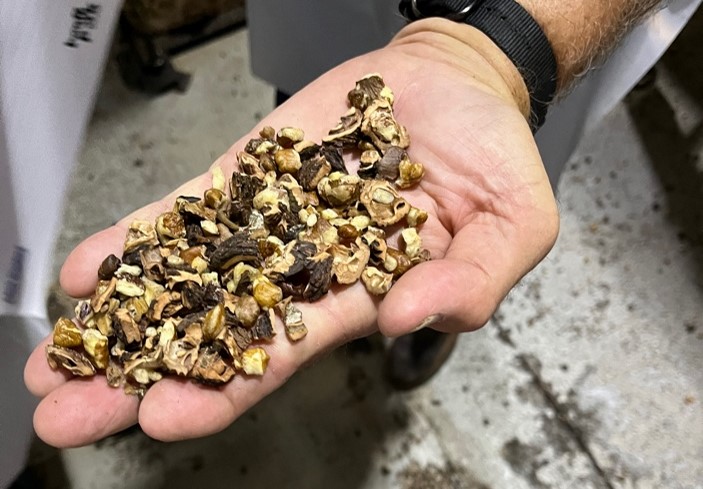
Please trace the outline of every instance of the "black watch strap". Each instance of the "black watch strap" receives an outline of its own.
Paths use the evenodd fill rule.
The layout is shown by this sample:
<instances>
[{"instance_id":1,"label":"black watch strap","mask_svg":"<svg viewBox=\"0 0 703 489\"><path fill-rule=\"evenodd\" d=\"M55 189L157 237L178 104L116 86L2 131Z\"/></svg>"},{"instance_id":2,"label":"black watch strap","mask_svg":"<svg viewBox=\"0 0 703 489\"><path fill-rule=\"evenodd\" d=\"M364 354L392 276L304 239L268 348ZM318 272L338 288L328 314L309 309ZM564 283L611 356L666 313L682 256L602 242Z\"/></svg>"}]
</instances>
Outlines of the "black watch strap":
<instances>
[{"instance_id":1,"label":"black watch strap","mask_svg":"<svg viewBox=\"0 0 703 489\"><path fill-rule=\"evenodd\" d=\"M543 31L532 17L520 4L513 0L401 0L399 7L404 17L411 21L429 17L441 17L460 22L464 22L478 29L488 36L507 56L516 66L524 79L530 95L531 109L530 124L534 133L544 122L548 107L556 94L557 80L557 63L551 46Z\"/></svg>"}]
</instances>

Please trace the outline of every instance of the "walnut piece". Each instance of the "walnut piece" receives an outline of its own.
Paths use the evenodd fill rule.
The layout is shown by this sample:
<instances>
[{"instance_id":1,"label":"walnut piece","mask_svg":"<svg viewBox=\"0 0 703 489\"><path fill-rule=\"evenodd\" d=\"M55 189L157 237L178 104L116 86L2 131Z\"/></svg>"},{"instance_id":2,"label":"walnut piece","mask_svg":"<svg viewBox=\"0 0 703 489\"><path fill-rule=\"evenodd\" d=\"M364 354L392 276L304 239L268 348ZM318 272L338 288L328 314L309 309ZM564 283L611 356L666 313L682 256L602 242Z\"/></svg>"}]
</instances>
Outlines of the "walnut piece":
<instances>
[{"instance_id":1,"label":"walnut piece","mask_svg":"<svg viewBox=\"0 0 703 489\"><path fill-rule=\"evenodd\" d=\"M265 373L270 357L263 348L258 347L256 348L250 348L243 352L241 360L243 371L248 375L261 376Z\"/></svg>"},{"instance_id":2,"label":"walnut piece","mask_svg":"<svg viewBox=\"0 0 703 489\"><path fill-rule=\"evenodd\" d=\"M383 295L389 291L393 280L393 275L389 273L385 273L374 267L370 266L365 268L361 276L363 282L369 292L374 295Z\"/></svg>"},{"instance_id":3,"label":"walnut piece","mask_svg":"<svg viewBox=\"0 0 703 489\"><path fill-rule=\"evenodd\" d=\"M98 368L103 369L107 368L109 359L108 348L108 338L97 330L89 329L83 332L83 345L85 350L93 360L94 365Z\"/></svg>"},{"instance_id":4,"label":"walnut piece","mask_svg":"<svg viewBox=\"0 0 703 489\"><path fill-rule=\"evenodd\" d=\"M349 205L358 198L361 180L358 176L345 174L341 172L333 172L327 177L322 178L318 184L317 189L320 196L333 206L342 206Z\"/></svg>"},{"instance_id":5,"label":"walnut piece","mask_svg":"<svg viewBox=\"0 0 703 489\"><path fill-rule=\"evenodd\" d=\"M135 220L130 224L124 246L124 253L126 254L144 245L159 245L156 232L154 227L150 222L142 220Z\"/></svg>"},{"instance_id":6,"label":"walnut piece","mask_svg":"<svg viewBox=\"0 0 703 489\"><path fill-rule=\"evenodd\" d=\"M53 332L53 343L58 346L68 348L82 346L82 331L69 319L61 316L56 323Z\"/></svg>"}]
</instances>

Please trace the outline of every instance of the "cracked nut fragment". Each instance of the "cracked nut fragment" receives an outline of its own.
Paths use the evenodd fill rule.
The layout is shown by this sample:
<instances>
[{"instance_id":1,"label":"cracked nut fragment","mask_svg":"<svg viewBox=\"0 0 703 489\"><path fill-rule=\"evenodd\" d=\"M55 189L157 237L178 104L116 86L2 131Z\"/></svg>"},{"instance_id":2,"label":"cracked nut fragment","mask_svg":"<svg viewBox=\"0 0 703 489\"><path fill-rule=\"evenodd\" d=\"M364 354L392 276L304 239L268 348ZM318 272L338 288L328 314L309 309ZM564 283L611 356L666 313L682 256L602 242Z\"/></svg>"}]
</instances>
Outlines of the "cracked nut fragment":
<instances>
[{"instance_id":1,"label":"cracked nut fragment","mask_svg":"<svg viewBox=\"0 0 703 489\"><path fill-rule=\"evenodd\" d=\"M397 223L407 215L411 207L407 201L401 197L393 187L388 182L381 180L371 180L365 182L359 198L360 202L364 205L371 218L380 226L388 226Z\"/></svg>"},{"instance_id":2,"label":"cracked nut fragment","mask_svg":"<svg viewBox=\"0 0 703 489\"><path fill-rule=\"evenodd\" d=\"M89 354L97 368L103 369L107 368L109 359L108 356L108 338L99 332L98 330L89 329L83 332L83 344L85 351Z\"/></svg>"},{"instance_id":3,"label":"cracked nut fragment","mask_svg":"<svg viewBox=\"0 0 703 489\"><path fill-rule=\"evenodd\" d=\"M296 173L302 166L300 155L293 149L280 149L274 155L274 159L278 168L281 173Z\"/></svg>"},{"instance_id":4,"label":"cracked nut fragment","mask_svg":"<svg viewBox=\"0 0 703 489\"><path fill-rule=\"evenodd\" d=\"M404 245L404 251L411 259L419 256L422 249L422 242L416 228L407 228L402 230L401 235Z\"/></svg>"},{"instance_id":5,"label":"cracked nut fragment","mask_svg":"<svg viewBox=\"0 0 703 489\"><path fill-rule=\"evenodd\" d=\"M330 249L333 259L332 271L338 283L343 284L353 284L359 279L370 258L370 252L369 248L362 240L358 239L357 241L349 246L333 245Z\"/></svg>"},{"instance_id":6,"label":"cracked nut fragment","mask_svg":"<svg viewBox=\"0 0 703 489\"><path fill-rule=\"evenodd\" d=\"M127 235L124 246L124 254L129 253L142 246L147 245L159 245L156 232L154 227L150 222L142 220L134 220L129 226Z\"/></svg>"},{"instance_id":7,"label":"cracked nut fragment","mask_svg":"<svg viewBox=\"0 0 703 489\"><path fill-rule=\"evenodd\" d=\"M329 131L329 135L323 138L323 142L329 143L333 142L337 142L347 146L351 146L355 145L359 139L359 131L362 125L363 113L355 107L351 107L345 115L342 116L340 121L336 127Z\"/></svg>"},{"instance_id":8,"label":"cracked nut fragment","mask_svg":"<svg viewBox=\"0 0 703 489\"><path fill-rule=\"evenodd\" d=\"M68 348L82 346L82 332L71 320L64 317L62 317L55 323L53 334L53 343L58 346Z\"/></svg>"},{"instance_id":9,"label":"cracked nut fragment","mask_svg":"<svg viewBox=\"0 0 703 489\"><path fill-rule=\"evenodd\" d=\"M256 348L250 348L243 352L241 361L243 370L247 375L260 376L264 375L270 358L269 356L263 348L258 347Z\"/></svg>"},{"instance_id":10,"label":"cracked nut fragment","mask_svg":"<svg viewBox=\"0 0 703 489\"><path fill-rule=\"evenodd\" d=\"M171 209L152 220L135 220L128 227L121 257L108 255L97 270L99 280L91 297L76 304L74 319L60 318L53 328L53 342L45 351L50 367L61 368L77 376L104 374L108 384L130 395L144 396L150 386L168 376L180 376L205 385L220 386L239 375L264 376L270 356L261 346L279 341L275 313L280 316L288 342L301 342L309 332L296 301L316 301L326 297L334 281L342 287L361 280L370 293L382 296L406 270L430 258L416 229L429 218L426 212L411 205L397 191L415 184L424 176L424 166L411 160L407 150L410 141L406 129L395 120L392 109L395 98L379 74L370 74L359 80L348 94L349 109L321 142L305 140L303 128L264 126L237 156L239 170L227 176L219 165L211 170L211 186L200 196L177 196ZM352 152L361 162L357 174L350 174L344 152ZM387 236L393 236L396 228L384 229L404 221L397 249L388 245Z\"/></svg>"},{"instance_id":11,"label":"cracked nut fragment","mask_svg":"<svg viewBox=\"0 0 703 489\"><path fill-rule=\"evenodd\" d=\"M113 254L111 254L103 260L98 270L98 276L100 280L109 281L120 266L121 264L121 260Z\"/></svg>"},{"instance_id":12,"label":"cracked nut fragment","mask_svg":"<svg viewBox=\"0 0 703 489\"><path fill-rule=\"evenodd\" d=\"M157 218L156 227L156 231L159 239L162 244L165 244L174 239L185 237L186 233L185 224L182 216L177 212L167 212L162 214Z\"/></svg>"},{"instance_id":13,"label":"cracked nut fragment","mask_svg":"<svg viewBox=\"0 0 703 489\"><path fill-rule=\"evenodd\" d=\"M406 128L398 123L394 118L391 104L387 100L381 99L377 99L364 111L363 120L361 127L361 132L370 138L374 146L383 152L387 151L390 147L394 146L406 149L410 144L410 140Z\"/></svg>"},{"instance_id":14,"label":"cracked nut fragment","mask_svg":"<svg viewBox=\"0 0 703 489\"><path fill-rule=\"evenodd\" d=\"M398 167L399 177L395 181L396 186L402 189L411 187L417 184L421 180L424 175L424 167L421 163L411 162L408 158L400 162Z\"/></svg>"},{"instance_id":15,"label":"cracked nut fragment","mask_svg":"<svg viewBox=\"0 0 703 489\"><path fill-rule=\"evenodd\" d=\"M191 371L191 376L206 384L215 385L220 385L226 383L233 378L235 374L235 370L225 362L218 352L212 349L206 348L199 352L196 362Z\"/></svg>"},{"instance_id":16,"label":"cracked nut fragment","mask_svg":"<svg viewBox=\"0 0 703 489\"><path fill-rule=\"evenodd\" d=\"M393 274L383 272L375 267L369 266L371 267L366 267L362 273L361 278L368 291L374 295L382 295L388 292L392 284Z\"/></svg>"},{"instance_id":17,"label":"cracked nut fragment","mask_svg":"<svg viewBox=\"0 0 703 489\"><path fill-rule=\"evenodd\" d=\"M296 342L304 338L309 331L303 321L302 313L292 302L290 298L287 298L286 300L280 303L277 307L279 314L282 318L287 336L291 341Z\"/></svg>"},{"instance_id":18,"label":"cracked nut fragment","mask_svg":"<svg viewBox=\"0 0 703 489\"><path fill-rule=\"evenodd\" d=\"M361 180L358 176L348 175L341 172L333 172L327 177L322 178L318 184L317 189L320 196L333 206L344 206L350 204L358 198Z\"/></svg>"},{"instance_id":19,"label":"cracked nut fragment","mask_svg":"<svg viewBox=\"0 0 703 489\"><path fill-rule=\"evenodd\" d=\"M385 84L382 78L379 74L368 74L360 80L356 82L355 88L349 92L348 97L349 103L356 108L363 111L374 101L380 99L386 100L391 106L395 100L392 92Z\"/></svg>"},{"instance_id":20,"label":"cracked nut fragment","mask_svg":"<svg viewBox=\"0 0 703 489\"><path fill-rule=\"evenodd\" d=\"M292 148L295 144L303 141L305 135L303 130L298 128L292 127L285 127L280 129L276 137L276 139L279 145L284 148Z\"/></svg>"},{"instance_id":21,"label":"cracked nut fragment","mask_svg":"<svg viewBox=\"0 0 703 489\"><path fill-rule=\"evenodd\" d=\"M75 350L54 345L47 345L46 350L48 360L51 367L55 370L60 366L77 376L93 376L96 372L95 368L89 359L81 353Z\"/></svg>"}]
</instances>

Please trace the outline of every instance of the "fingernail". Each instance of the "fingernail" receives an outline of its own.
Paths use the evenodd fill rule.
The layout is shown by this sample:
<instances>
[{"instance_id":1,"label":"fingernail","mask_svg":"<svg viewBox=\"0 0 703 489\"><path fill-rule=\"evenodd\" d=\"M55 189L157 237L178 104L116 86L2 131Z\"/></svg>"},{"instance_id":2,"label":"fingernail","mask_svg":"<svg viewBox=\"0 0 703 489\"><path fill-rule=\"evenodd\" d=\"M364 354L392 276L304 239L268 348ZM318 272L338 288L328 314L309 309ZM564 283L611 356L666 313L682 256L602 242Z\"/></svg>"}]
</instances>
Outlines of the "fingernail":
<instances>
[{"instance_id":1,"label":"fingernail","mask_svg":"<svg viewBox=\"0 0 703 489\"><path fill-rule=\"evenodd\" d=\"M444 314L433 314L424 319L412 332L415 332L420 330L434 325L440 322L444 319Z\"/></svg>"}]
</instances>

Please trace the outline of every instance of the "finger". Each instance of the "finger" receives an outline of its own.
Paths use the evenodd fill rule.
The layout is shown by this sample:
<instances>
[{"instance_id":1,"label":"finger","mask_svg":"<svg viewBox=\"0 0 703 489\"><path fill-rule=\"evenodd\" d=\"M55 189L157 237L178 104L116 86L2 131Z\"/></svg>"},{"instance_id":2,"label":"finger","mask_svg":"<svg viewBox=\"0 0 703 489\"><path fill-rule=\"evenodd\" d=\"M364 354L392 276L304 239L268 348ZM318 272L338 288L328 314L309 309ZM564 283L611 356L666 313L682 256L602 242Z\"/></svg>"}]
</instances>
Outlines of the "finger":
<instances>
[{"instance_id":1,"label":"finger","mask_svg":"<svg viewBox=\"0 0 703 489\"><path fill-rule=\"evenodd\" d=\"M273 343L263 346L271 358L266 373L261 377L250 377L239 375L219 390L173 379L165 379L155 384L147 393L140 406L139 415L140 426L149 436L164 441L172 441L209 435L225 428L244 412L283 384L299 369L323 353L351 340L373 333L376 314L376 300L367 293L362 284L329 293L322 301L312 304L298 304L309 331L308 335L298 343L292 343L286 338L281 323L277 324L277 335Z\"/></svg>"},{"instance_id":2,"label":"finger","mask_svg":"<svg viewBox=\"0 0 703 489\"><path fill-rule=\"evenodd\" d=\"M127 396L121 390L108 386L103 376L96 376L89 379L75 380L65 383L51 392L41 401L34 414L34 425L37 435L48 444L62 448L74 447L88 444L120 431L136 423L139 401L136 396Z\"/></svg>"},{"instance_id":3,"label":"finger","mask_svg":"<svg viewBox=\"0 0 703 489\"><path fill-rule=\"evenodd\" d=\"M46 396L52 391L65 383L72 377L69 373L62 369L52 369L47 362L45 347L53 342L53 336L49 335L34 349L27 361L24 371L24 378L25 384L29 391L34 395L41 398Z\"/></svg>"},{"instance_id":4,"label":"finger","mask_svg":"<svg viewBox=\"0 0 703 489\"><path fill-rule=\"evenodd\" d=\"M379 329L386 335L393 337L431 326L441 330L454 332L475 330L485 324L508 292L549 250L556 237L557 230L553 220L542 219L528 222L543 222L544 226L534 225L529 230L496 222L484 226L468 225L456 234L443 258L421 264L408 271L391 290L379 308Z\"/></svg>"}]
</instances>

